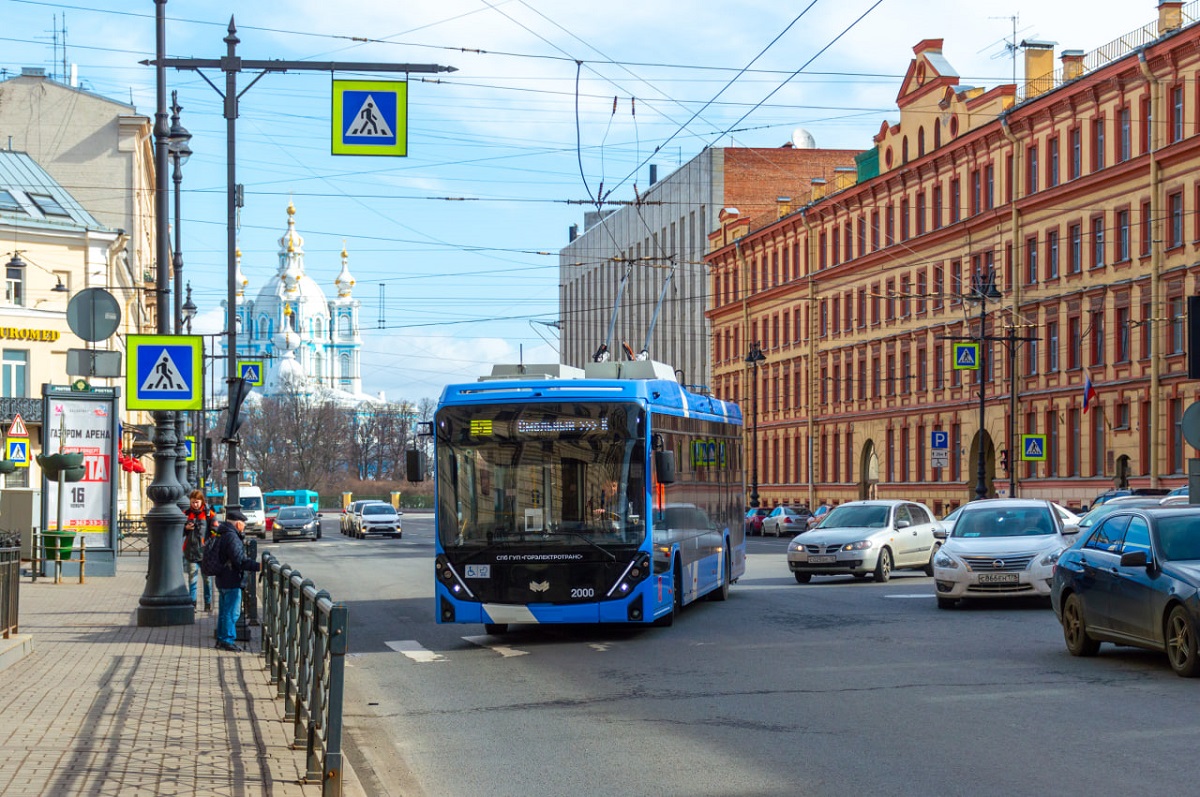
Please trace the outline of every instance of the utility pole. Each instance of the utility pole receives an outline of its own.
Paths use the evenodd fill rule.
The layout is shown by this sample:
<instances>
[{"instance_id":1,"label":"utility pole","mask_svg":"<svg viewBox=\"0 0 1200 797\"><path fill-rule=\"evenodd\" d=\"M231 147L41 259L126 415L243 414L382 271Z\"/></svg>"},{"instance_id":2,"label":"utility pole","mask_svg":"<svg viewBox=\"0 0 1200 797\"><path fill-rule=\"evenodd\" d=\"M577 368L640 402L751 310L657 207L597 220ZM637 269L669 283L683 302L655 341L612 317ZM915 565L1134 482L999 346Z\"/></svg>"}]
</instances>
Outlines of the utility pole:
<instances>
[{"instance_id":1,"label":"utility pole","mask_svg":"<svg viewBox=\"0 0 1200 797\"><path fill-rule=\"evenodd\" d=\"M237 406L240 379L237 371L236 214L241 192L236 180L236 125L240 97L267 73L288 71L402 73L436 73L457 71L455 67L431 64L291 61L243 59L236 54L238 39L232 15L224 41L227 47L225 57L217 59L165 58L160 50L155 60L140 62L145 65L154 65L161 75L166 68L195 71L223 98L227 140L227 378L230 412ZM227 441L226 506L238 506L240 502L238 486L241 470L238 461L238 441L236 431ZM225 73L225 87L223 92L204 74L203 69L215 69ZM239 93L236 76L243 71L259 71L258 75ZM155 0L161 5L167 0Z\"/></svg>"}]
</instances>

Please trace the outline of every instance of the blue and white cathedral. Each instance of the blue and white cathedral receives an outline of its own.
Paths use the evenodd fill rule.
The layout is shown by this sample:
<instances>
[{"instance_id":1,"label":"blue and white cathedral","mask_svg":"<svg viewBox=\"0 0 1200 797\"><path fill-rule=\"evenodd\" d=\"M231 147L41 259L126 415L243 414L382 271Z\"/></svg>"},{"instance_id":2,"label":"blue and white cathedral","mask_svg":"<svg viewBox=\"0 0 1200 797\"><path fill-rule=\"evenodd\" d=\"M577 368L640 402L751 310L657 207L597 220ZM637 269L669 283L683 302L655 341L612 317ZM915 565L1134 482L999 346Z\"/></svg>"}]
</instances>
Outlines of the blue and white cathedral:
<instances>
[{"instance_id":1,"label":"blue and white cathedral","mask_svg":"<svg viewBox=\"0 0 1200 797\"><path fill-rule=\"evenodd\" d=\"M238 360L263 360L264 384L260 391L264 396L285 392L324 393L340 402L378 401L380 397L363 395L360 366L362 343L359 320L361 302L351 296L355 281L349 272L347 251L343 245L340 272L334 281L336 297L330 301L316 282L305 271L303 239L295 229L295 206L289 201L287 230L279 240L278 264L276 272L260 290L256 299L246 298L248 282L242 271L241 252L237 253L236 290L238 333Z\"/></svg>"}]
</instances>

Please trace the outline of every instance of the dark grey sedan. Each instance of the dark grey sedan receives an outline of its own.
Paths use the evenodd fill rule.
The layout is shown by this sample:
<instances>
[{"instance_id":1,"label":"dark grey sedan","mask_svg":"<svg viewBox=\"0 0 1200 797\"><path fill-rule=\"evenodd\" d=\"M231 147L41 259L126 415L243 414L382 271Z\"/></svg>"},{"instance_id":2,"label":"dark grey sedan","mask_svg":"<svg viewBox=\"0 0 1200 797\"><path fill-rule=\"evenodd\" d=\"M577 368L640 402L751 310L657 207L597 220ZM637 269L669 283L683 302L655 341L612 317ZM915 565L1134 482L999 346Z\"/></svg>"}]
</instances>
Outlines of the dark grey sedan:
<instances>
[{"instance_id":1,"label":"dark grey sedan","mask_svg":"<svg viewBox=\"0 0 1200 797\"><path fill-rule=\"evenodd\" d=\"M272 530L272 538L274 542L279 542L284 539L320 539L321 533L319 518L310 507L293 506L281 508L273 523Z\"/></svg>"}]
</instances>

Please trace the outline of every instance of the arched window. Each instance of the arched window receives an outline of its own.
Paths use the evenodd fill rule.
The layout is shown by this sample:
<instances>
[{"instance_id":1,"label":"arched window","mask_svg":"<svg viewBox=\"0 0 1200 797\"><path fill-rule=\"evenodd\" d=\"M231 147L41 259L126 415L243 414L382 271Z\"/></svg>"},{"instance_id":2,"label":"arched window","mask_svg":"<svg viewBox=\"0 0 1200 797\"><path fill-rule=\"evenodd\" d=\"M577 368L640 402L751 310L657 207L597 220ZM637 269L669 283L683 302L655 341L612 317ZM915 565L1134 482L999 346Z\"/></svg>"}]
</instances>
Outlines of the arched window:
<instances>
[{"instance_id":1,"label":"arched window","mask_svg":"<svg viewBox=\"0 0 1200 797\"><path fill-rule=\"evenodd\" d=\"M341 381L348 384L351 380L351 358L350 354L346 353L341 355L340 356L340 371Z\"/></svg>"},{"instance_id":2,"label":"arched window","mask_svg":"<svg viewBox=\"0 0 1200 797\"><path fill-rule=\"evenodd\" d=\"M347 338L352 336L352 331L350 315L348 314L341 314L339 317L339 337Z\"/></svg>"},{"instance_id":3,"label":"arched window","mask_svg":"<svg viewBox=\"0 0 1200 797\"><path fill-rule=\"evenodd\" d=\"M942 125L940 120L934 123L934 148L936 149L941 147L941 129Z\"/></svg>"},{"instance_id":4,"label":"arched window","mask_svg":"<svg viewBox=\"0 0 1200 797\"><path fill-rule=\"evenodd\" d=\"M925 131L924 127L921 127L918 132L918 157L925 155Z\"/></svg>"},{"instance_id":5,"label":"arched window","mask_svg":"<svg viewBox=\"0 0 1200 797\"><path fill-rule=\"evenodd\" d=\"M909 159L909 154L908 137L903 135L902 140L902 146L901 163L906 164Z\"/></svg>"},{"instance_id":6,"label":"arched window","mask_svg":"<svg viewBox=\"0 0 1200 797\"><path fill-rule=\"evenodd\" d=\"M320 351L316 351L314 354L314 373L319 383L324 379L325 375L323 371L324 364L323 357Z\"/></svg>"}]
</instances>

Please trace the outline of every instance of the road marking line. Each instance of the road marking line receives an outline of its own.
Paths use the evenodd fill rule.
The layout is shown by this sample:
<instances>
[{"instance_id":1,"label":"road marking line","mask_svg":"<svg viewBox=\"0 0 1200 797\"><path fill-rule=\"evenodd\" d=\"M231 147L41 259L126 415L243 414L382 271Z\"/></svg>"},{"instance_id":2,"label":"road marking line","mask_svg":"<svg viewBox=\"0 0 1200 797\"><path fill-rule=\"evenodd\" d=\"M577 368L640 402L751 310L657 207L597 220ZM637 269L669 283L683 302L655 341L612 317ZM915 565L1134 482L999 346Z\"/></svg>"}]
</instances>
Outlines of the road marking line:
<instances>
[{"instance_id":1,"label":"road marking line","mask_svg":"<svg viewBox=\"0 0 1200 797\"><path fill-rule=\"evenodd\" d=\"M478 636L464 636L462 639L478 646L490 649L504 657L511 657L527 655L529 652L502 645L491 643L492 637L485 635Z\"/></svg>"},{"instance_id":2,"label":"road marking line","mask_svg":"<svg viewBox=\"0 0 1200 797\"><path fill-rule=\"evenodd\" d=\"M418 663L426 663L446 660L444 656L425 648L415 640L385 641L386 646Z\"/></svg>"}]
</instances>

